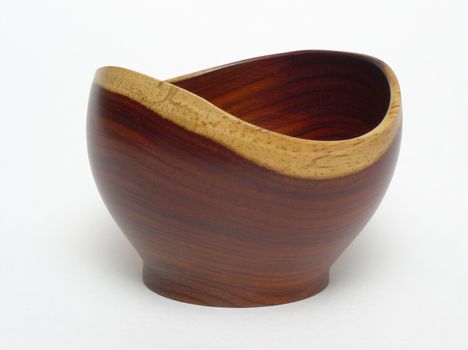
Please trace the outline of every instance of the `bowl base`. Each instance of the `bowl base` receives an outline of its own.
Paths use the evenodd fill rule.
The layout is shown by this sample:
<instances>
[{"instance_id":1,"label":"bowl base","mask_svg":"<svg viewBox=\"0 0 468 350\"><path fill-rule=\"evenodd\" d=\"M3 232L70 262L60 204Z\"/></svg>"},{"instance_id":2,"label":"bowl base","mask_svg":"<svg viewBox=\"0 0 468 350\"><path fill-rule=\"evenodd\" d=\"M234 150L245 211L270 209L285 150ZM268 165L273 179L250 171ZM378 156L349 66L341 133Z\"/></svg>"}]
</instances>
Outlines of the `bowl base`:
<instances>
[{"instance_id":1,"label":"bowl base","mask_svg":"<svg viewBox=\"0 0 468 350\"><path fill-rule=\"evenodd\" d=\"M247 285L245 280L238 280L238 284L231 283L227 284L201 277L185 271L176 270L161 266L151 266L145 265L143 269L143 282L150 290L162 296L178 301L199 305L221 307L256 307L283 304L301 300L317 294L327 287L329 280L329 271L305 278L300 281L289 281L270 283L259 282L254 285Z\"/></svg>"}]
</instances>

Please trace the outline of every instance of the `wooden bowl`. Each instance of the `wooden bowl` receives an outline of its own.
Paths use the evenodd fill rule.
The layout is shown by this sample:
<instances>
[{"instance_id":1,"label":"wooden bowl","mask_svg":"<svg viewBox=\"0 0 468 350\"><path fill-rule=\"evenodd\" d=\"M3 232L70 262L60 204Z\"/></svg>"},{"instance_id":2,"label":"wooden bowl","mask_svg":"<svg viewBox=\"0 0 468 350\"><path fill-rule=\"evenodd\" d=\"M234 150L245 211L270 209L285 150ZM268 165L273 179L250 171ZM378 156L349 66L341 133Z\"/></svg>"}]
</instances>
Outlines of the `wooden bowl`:
<instances>
[{"instance_id":1,"label":"wooden bowl","mask_svg":"<svg viewBox=\"0 0 468 350\"><path fill-rule=\"evenodd\" d=\"M400 91L396 77L387 65L372 57L349 53L321 51L300 51L251 59L163 81L121 68L105 67L97 71L91 91L87 129L89 155L94 176L101 195L111 214L143 259L144 264L143 279L147 287L161 295L181 301L205 305L245 307L287 303L311 296L326 288L330 266L370 219L388 187L398 155L401 131Z\"/></svg>"}]
</instances>

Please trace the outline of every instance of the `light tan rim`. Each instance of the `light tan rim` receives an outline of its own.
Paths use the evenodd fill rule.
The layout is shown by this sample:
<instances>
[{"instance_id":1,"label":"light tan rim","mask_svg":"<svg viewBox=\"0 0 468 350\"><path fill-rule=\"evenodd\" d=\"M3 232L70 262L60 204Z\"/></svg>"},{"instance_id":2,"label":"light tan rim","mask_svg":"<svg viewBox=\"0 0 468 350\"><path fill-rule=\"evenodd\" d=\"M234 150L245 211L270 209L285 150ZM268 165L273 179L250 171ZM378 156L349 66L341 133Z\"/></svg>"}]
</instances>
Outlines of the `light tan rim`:
<instances>
[{"instance_id":1,"label":"light tan rim","mask_svg":"<svg viewBox=\"0 0 468 350\"><path fill-rule=\"evenodd\" d=\"M189 131L205 137L224 146L250 161L284 175L307 179L326 179L349 175L364 169L378 160L390 146L395 138L401 125L401 101L399 84L395 75L388 65L372 57L362 56L379 67L386 77L390 88L390 98L388 110L379 125L367 133L352 139L333 141L322 141L301 139L277 133L246 122L213 105L208 101L171 83L193 77L224 66L198 72L172 79L164 82L142 74L119 67L103 67L96 72L94 83L109 91L129 98L143 105L160 116Z\"/></svg>"}]
</instances>

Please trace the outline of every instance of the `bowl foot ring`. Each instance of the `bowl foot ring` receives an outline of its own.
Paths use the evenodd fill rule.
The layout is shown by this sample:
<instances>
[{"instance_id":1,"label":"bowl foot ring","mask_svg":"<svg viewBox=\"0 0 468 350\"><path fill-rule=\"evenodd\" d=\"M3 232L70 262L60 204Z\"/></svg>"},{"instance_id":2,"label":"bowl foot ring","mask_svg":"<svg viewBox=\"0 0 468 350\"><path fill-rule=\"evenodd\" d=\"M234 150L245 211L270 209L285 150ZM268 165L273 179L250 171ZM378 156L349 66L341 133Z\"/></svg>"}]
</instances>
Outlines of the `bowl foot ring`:
<instances>
[{"instance_id":1,"label":"bowl foot ring","mask_svg":"<svg viewBox=\"0 0 468 350\"><path fill-rule=\"evenodd\" d=\"M145 264L143 270L143 282L150 290L160 295L174 300L198 305L222 307L253 307L283 304L301 300L317 294L326 288L329 282L329 271L314 276L308 277L306 281L296 282L286 282L280 286L278 282L265 286L265 282L255 286L244 284L241 279L236 283L223 283L201 277L189 272L163 266L149 266Z\"/></svg>"}]
</instances>

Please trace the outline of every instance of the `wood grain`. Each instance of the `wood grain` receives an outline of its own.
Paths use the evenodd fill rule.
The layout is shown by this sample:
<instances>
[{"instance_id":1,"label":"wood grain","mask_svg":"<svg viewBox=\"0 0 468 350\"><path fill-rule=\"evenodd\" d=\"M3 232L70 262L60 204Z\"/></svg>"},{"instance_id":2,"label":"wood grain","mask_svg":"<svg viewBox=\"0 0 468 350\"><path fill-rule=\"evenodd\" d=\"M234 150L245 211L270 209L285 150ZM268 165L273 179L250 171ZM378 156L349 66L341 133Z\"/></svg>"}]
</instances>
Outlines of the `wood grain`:
<instances>
[{"instance_id":1,"label":"wood grain","mask_svg":"<svg viewBox=\"0 0 468 350\"><path fill-rule=\"evenodd\" d=\"M307 51L259 58L212 70L203 74L196 74L167 83L123 68L111 67L101 68L96 74L95 83L108 90L136 101L166 119L192 132L210 139L228 148L254 163L289 176L314 179L344 176L365 168L377 160L391 144L401 123L400 110L400 94L397 80L389 67L380 61L361 55L324 52L311 53Z\"/></svg>"},{"instance_id":2,"label":"wood grain","mask_svg":"<svg viewBox=\"0 0 468 350\"><path fill-rule=\"evenodd\" d=\"M153 291L176 300L205 305L245 307L278 304L299 300L317 293L327 286L329 268L343 250L362 229L377 208L391 179L398 154L401 131L400 122L381 155L358 170L341 176L331 175L327 178L304 177L271 168L246 156L241 152L189 127L179 125L187 116L181 115L177 122L156 112L151 102L157 94L137 87L131 98L110 88L99 78L92 88L88 113L88 148L94 176L100 192L113 217L144 260L143 282ZM161 83L158 87L169 85L169 89L186 93L225 113L229 119L244 120L240 125L253 130L259 134L272 136L270 143L282 138L292 142L319 142L325 155L328 146L357 135L371 137L392 112L394 124L400 117L400 107L392 109L388 106L395 98L390 84L374 69L381 69L366 57L360 65L360 55L309 51L267 57L226 66ZM314 109L313 104L322 100L314 92L325 85L342 93L331 93L330 107ZM301 58L294 64L280 62L297 56ZM313 75L314 64L320 79L305 78ZM301 67L309 61L315 62L304 72ZM352 65L337 70L338 65ZM286 120L293 120L291 127ZM337 61L329 58L342 57Z\"/></svg>"}]
</instances>

